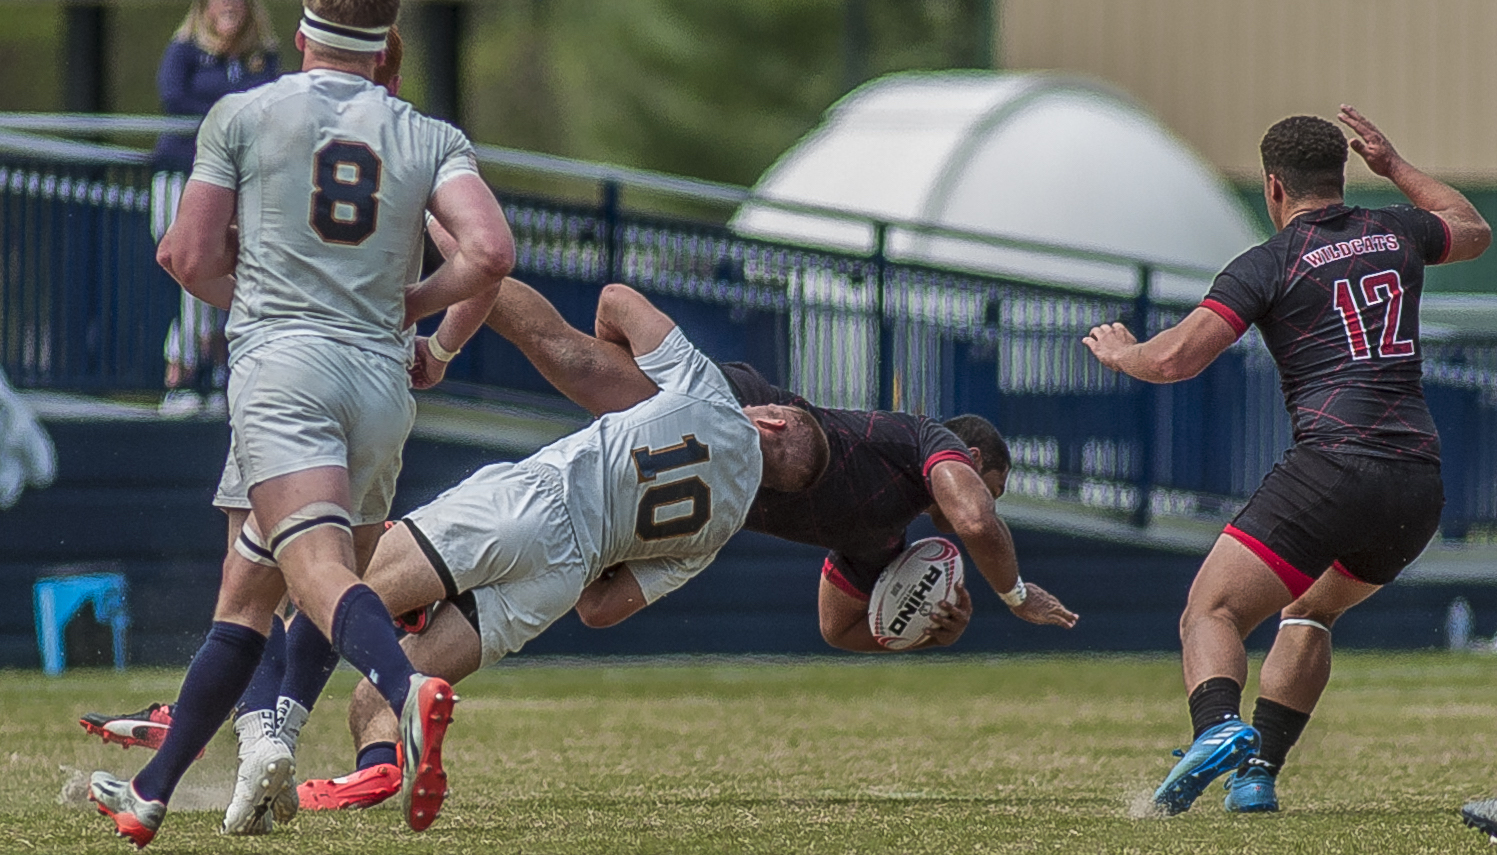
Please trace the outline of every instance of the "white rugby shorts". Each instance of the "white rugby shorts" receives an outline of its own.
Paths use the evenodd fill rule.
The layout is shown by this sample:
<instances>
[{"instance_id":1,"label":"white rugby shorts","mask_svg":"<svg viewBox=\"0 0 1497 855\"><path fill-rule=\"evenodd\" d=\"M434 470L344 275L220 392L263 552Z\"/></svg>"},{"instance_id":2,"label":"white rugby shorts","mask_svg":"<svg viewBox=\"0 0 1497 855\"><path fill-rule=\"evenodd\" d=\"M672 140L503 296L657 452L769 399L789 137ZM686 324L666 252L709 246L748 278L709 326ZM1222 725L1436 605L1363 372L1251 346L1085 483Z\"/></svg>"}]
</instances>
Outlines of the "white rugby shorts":
<instances>
[{"instance_id":1,"label":"white rugby shorts","mask_svg":"<svg viewBox=\"0 0 1497 855\"><path fill-rule=\"evenodd\" d=\"M232 433L231 448L214 502L220 508L249 508L248 488L284 474L325 466L342 466L349 471L352 525L377 524L387 519L401 465L403 447L415 420L415 404L403 364L352 346L310 336L292 336L267 342L240 356L232 363L228 391Z\"/></svg>"},{"instance_id":2,"label":"white rugby shorts","mask_svg":"<svg viewBox=\"0 0 1497 855\"><path fill-rule=\"evenodd\" d=\"M416 528L417 538L445 585L449 598L471 590L475 601L485 666L517 650L574 607L585 585L596 575L577 544L559 471L547 465L502 463L486 466L405 518Z\"/></svg>"}]
</instances>

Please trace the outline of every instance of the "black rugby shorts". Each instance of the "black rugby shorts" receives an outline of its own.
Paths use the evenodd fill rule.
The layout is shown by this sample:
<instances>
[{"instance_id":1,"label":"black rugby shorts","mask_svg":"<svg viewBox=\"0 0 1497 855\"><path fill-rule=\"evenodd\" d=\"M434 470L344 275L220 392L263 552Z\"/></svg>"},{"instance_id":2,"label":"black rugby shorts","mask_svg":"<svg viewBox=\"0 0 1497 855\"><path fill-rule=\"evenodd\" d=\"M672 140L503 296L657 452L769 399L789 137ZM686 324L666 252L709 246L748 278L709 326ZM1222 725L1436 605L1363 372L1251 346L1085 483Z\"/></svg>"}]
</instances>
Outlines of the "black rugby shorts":
<instances>
[{"instance_id":1,"label":"black rugby shorts","mask_svg":"<svg viewBox=\"0 0 1497 855\"><path fill-rule=\"evenodd\" d=\"M1295 447L1267 474L1257 491L1225 531L1263 559L1297 598L1329 567L1369 584L1386 585L1422 552L1436 532L1445 500L1439 464L1422 461L1405 461Z\"/></svg>"}]
</instances>

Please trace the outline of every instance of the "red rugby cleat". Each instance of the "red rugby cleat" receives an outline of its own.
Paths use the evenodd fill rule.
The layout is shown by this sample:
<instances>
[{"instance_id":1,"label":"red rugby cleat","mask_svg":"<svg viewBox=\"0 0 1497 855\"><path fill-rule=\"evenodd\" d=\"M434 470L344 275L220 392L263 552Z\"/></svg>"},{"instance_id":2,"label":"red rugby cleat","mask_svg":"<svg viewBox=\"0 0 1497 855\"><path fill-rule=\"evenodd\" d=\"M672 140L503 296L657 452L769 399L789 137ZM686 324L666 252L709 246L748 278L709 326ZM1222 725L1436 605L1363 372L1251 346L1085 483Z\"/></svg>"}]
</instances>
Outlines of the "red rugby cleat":
<instances>
[{"instance_id":1,"label":"red rugby cleat","mask_svg":"<svg viewBox=\"0 0 1497 855\"><path fill-rule=\"evenodd\" d=\"M381 803L400 792L402 774L399 766L387 763L356 771L346 776L330 779L308 780L298 785L297 792L301 810L364 809Z\"/></svg>"}]
</instances>

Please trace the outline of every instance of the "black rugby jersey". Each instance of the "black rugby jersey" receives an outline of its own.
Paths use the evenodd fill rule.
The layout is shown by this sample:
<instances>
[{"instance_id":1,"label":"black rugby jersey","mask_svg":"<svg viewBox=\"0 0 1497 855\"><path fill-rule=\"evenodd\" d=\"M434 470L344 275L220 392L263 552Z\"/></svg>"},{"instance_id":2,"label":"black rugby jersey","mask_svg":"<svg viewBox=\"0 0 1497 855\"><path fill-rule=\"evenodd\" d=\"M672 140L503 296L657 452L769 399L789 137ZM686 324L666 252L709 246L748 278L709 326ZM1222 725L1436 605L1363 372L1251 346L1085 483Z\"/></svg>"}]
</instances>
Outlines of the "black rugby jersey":
<instances>
[{"instance_id":1,"label":"black rugby jersey","mask_svg":"<svg viewBox=\"0 0 1497 855\"><path fill-rule=\"evenodd\" d=\"M882 570L906 548L905 530L909 524L934 503L928 479L932 466L946 459L973 464L966 446L953 432L931 418L896 412L831 409L814 406L799 396L770 384L750 366L737 362L721 366L740 403L746 406L772 404L794 405L808 410L825 431L831 452L827 471L814 486L792 494L761 487L743 527L784 539L830 549L822 574L851 596L867 600Z\"/></svg>"},{"instance_id":2,"label":"black rugby jersey","mask_svg":"<svg viewBox=\"0 0 1497 855\"><path fill-rule=\"evenodd\" d=\"M1405 204L1370 210L1337 204L1299 216L1272 238L1237 257L1218 275L1202 306L1224 318L1239 336L1256 324L1279 370L1286 407L1292 418L1295 443L1325 450L1398 459L1439 460L1439 439L1422 393L1419 309L1426 264L1442 263L1449 252L1450 230L1438 216Z\"/></svg>"}]
</instances>

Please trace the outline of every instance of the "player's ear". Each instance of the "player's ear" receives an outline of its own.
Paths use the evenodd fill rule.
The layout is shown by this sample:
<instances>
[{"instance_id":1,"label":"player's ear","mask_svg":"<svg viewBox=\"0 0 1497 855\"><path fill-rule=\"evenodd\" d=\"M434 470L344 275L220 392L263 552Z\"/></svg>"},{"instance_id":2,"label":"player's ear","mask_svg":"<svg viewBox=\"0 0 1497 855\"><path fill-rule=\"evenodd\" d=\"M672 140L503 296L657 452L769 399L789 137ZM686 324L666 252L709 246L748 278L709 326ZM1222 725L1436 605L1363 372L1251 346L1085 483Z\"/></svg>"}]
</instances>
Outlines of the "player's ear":
<instances>
[{"instance_id":1,"label":"player's ear","mask_svg":"<svg viewBox=\"0 0 1497 855\"><path fill-rule=\"evenodd\" d=\"M753 419L756 427L762 431L768 433L783 433L787 428L788 424L787 420L760 416Z\"/></svg>"},{"instance_id":2,"label":"player's ear","mask_svg":"<svg viewBox=\"0 0 1497 855\"><path fill-rule=\"evenodd\" d=\"M979 473L984 471L982 454L980 449L976 447L969 447L969 452L972 458L974 466Z\"/></svg>"},{"instance_id":3,"label":"player's ear","mask_svg":"<svg viewBox=\"0 0 1497 855\"><path fill-rule=\"evenodd\" d=\"M304 34L298 30L294 36L294 44L297 51L301 53L306 53L306 40Z\"/></svg>"}]
</instances>

